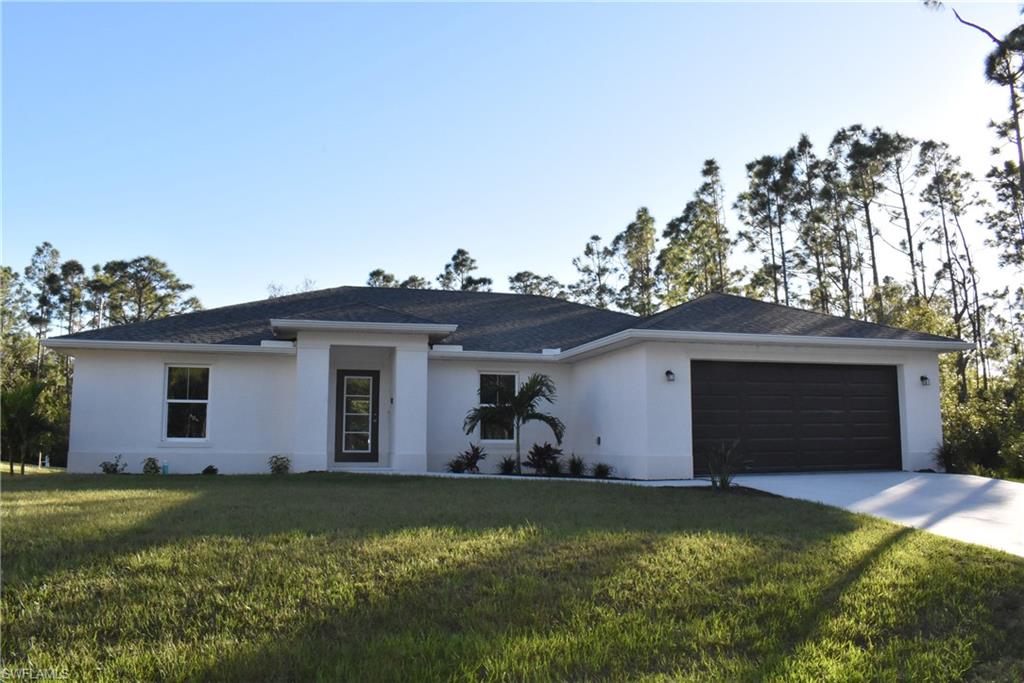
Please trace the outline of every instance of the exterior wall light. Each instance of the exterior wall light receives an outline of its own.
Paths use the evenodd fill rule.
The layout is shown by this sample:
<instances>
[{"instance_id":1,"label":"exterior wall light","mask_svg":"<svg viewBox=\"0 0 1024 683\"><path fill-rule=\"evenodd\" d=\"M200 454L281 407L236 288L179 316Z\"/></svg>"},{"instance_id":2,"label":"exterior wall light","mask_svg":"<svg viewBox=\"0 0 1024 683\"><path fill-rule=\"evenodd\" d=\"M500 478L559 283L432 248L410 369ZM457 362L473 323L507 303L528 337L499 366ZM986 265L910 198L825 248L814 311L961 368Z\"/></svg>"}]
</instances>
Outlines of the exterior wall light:
<instances>
[{"instance_id":1,"label":"exterior wall light","mask_svg":"<svg viewBox=\"0 0 1024 683\"><path fill-rule=\"evenodd\" d=\"M930 379L927 375L924 375L920 376L920 381L922 386L929 386L930 384Z\"/></svg>"},{"instance_id":2,"label":"exterior wall light","mask_svg":"<svg viewBox=\"0 0 1024 683\"><path fill-rule=\"evenodd\" d=\"M665 377L667 382L674 382L675 380L675 373L671 370L666 370L665 373Z\"/></svg>"}]
</instances>

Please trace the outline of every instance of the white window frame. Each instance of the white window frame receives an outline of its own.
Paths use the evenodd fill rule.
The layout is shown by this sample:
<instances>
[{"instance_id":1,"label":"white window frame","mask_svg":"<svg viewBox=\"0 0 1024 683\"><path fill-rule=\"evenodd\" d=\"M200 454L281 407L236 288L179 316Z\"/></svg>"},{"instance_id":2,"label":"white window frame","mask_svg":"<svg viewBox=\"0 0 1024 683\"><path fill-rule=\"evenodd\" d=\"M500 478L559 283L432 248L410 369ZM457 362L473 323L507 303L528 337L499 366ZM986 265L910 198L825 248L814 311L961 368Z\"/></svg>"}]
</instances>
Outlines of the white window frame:
<instances>
[{"instance_id":1,"label":"white window frame","mask_svg":"<svg viewBox=\"0 0 1024 683\"><path fill-rule=\"evenodd\" d=\"M210 364L168 362L163 365L162 403L161 441L172 444L206 444L210 438L210 397L212 393L213 372ZM172 403L204 403L207 407L205 437L167 437L168 419L168 406ZM187 399L168 399L169 377L170 368L199 368L208 370L207 399L203 400Z\"/></svg>"},{"instance_id":2,"label":"white window frame","mask_svg":"<svg viewBox=\"0 0 1024 683\"><path fill-rule=\"evenodd\" d=\"M476 389L479 402L479 392L482 376L487 375L493 375L512 376L514 379L514 391L518 393L519 387L519 371L479 370ZM517 428L513 421L513 433L511 439L485 439L482 435L482 423L477 426L478 439L480 443L485 444L506 445L515 443L515 439ZM477 406L490 405L477 402Z\"/></svg>"}]
</instances>

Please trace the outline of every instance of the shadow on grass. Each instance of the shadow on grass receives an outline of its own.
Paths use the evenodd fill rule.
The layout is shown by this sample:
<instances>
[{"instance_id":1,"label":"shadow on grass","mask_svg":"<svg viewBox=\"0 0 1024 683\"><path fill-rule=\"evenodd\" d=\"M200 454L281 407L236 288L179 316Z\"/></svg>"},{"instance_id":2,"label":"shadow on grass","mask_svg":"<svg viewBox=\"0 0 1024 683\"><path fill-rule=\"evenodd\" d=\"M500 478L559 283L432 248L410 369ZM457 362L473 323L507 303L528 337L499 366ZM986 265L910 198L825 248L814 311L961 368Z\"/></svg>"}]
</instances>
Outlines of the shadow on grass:
<instances>
[{"instance_id":1,"label":"shadow on grass","mask_svg":"<svg viewBox=\"0 0 1024 683\"><path fill-rule=\"evenodd\" d=\"M195 677L204 680L311 680L327 678L335 680L448 680L454 678L490 678L485 657L473 656L500 647L504 636L511 633L530 633L565 624L567 603L592 596L593 581L609 574L647 550L650 542L640 538L625 538L590 546L579 538L556 543L540 534L501 548L499 552L462 562L453 567L436 567L389 588L388 595L379 600L363 601L327 611L316 618L289 625L280 633L254 648L230 653ZM555 581L556 577L574 576L577 580ZM524 670L520 680L530 677Z\"/></svg>"},{"instance_id":2,"label":"shadow on grass","mask_svg":"<svg viewBox=\"0 0 1024 683\"><path fill-rule=\"evenodd\" d=\"M793 622L791 630L784 640L791 644L785 650L770 657L762 666L758 676L762 680L788 680L792 673L789 668L796 660L796 656L806 647L821 637L822 628L832 615L841 608L841 600L844 594L869 571L875 563L905 538L915 532L912 528L901 527L886 535L820 591L809 607L803 611L802 618Z\"/></svg>"},{"instance_id":3,"label":"shadow on grass","mask_svg":"<svg viewBox=\"0 0 1024 683\"><path fill-rule=\"evenodd\" d=\"M42 582L56 574L168 544L216 536L258 538L293 532L358 537L402 529L429 526L483 530L535 523L567 534L582 531L715 533L776 538L804 545L857 529L855 518L833 508L760 497L719 495L688 489L588 486L564 482L512 482L333 474L310 474L285 477L169 477L74 475L57 478L26 478L4 491L5 529L3 544L6 587ZM36 508L22 520L14 513L21 505Z\"/></svg>"},{"instance_id":4,"label":"shadow on grass","mask_svg":"<svg viewBox=\"0 0 1024 683\"><path fill-rule=\"evenodd\" d=\"M4 529L5 602L19 637L4 639L5 660L25 658L19 647L69 615L82 614L79 630L103 622L93 635L114 668L127 651L158 649L169 639L162 629L188 623L191 630L169 634L179 647L216 640L217 652L188 660L188 670L162 671L165 676L203 680L407 680L465 678L534 679L541 671L556 679L628 677L642 672L672 673L689 664L706 675L711 664L702 650L727 656L753 651L756 669L741 663L733 672L748 678L785 677L801 650L814 642L846 591L910 532L818 505L766 497L717 495L695 490L584 486L561 482L520 483L347 475L301 475L286 477L69 477L59 486L70 502L42 516L26 513ZM19 623L15 597L47 582L58 586L78 570L118 582L114 588L92 589L90 574L82 594L60 598L30 621ZM860 555L834 561L835 577L818 586L813 575L837 548L866 527L879 541ZM59 499L54 485L33 484L5 490L4 505L39 510L41 500ZM134 609L163 597L163 611L123 626L103 611ZM765 573L777 572L777 595L750 608L741 603ZM218 623L222 613L237 619L248 601L263 601L257 615L237 628ZM776 606L809 590L814 595L789 622ZM184 571L199 579L162 596L159 592ZM268 570L259 566L261 552L275 553L280 564ZM311 599L278 596L305 590L307 581L318 584ZM42 538L32 519L55 533ZM211 595L188 592L208 584ZM280 603L288 609L278 616L270 612Z\"/></svg>"}]
</instances>

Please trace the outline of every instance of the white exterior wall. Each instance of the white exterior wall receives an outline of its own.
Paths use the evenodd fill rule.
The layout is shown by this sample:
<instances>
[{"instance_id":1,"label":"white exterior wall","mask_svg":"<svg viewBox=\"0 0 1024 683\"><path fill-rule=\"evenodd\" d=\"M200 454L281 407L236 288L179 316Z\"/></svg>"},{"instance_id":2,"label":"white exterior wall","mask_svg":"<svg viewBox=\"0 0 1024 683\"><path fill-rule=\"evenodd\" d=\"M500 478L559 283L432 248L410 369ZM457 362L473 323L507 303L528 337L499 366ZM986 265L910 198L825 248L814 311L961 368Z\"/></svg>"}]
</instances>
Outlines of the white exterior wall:
<instances>
[{"instance_id":1,"label":"white exterior wall","mask_svg":"<svg viewBox=\"0 0 1024 683\"><path fill-rule=\"evenodd\" d=\"M432 471L444 471L446 463L468 447L469 443L481 443L487 454L482 471L497 471L498 462L505 456L514 455L514 442L480 441L478 428L472 435L466 435L462 428L467 412L478 404L479 377L480 373L514 373L518 375L517 382L522 382L534 372L546 374L552 378L556 386L558 400L552 405L543 405L541 409L562 419L567 425L567 441L562 444L565 455L570 454L575 445L571 440L576 431L572 423L572 409L575 399L572 391L571 366L553 363L498 362L487 360L436 360L430 360L428 373L427 416L429 427L427 431L428 468ZM521 449L524 460L530 447L537 442L556 442L549 427L541 423L527 423L521 431Z\"/></svg>"},{"instance_id":2,"label":"white exterior wall","mask_svg":"<svg viewBox=\"0 0 1024 683\"><path fill-rule=\"evenodd\" d=\"M397 349L394 354L394 369L395 383L393 395L393 405L394 419L392 423L393 443L392 465L394 469L405 472L421 473L428 470L427 446L429 430L428 352L425 343L422 348Z\"/></svg>"},{"instance_id":3,"label":"white exterior wall","mask_svg":"<svg viewBox=\"0 0 1024 683\"><path fill-rule=\"evenodd\" d=\"M295 357L247 354L156 353L132 351L89 351L78 352L75 357L68 466L71 472L99 473L99 463L121 454L129 472L140 472L143 458L152 457L168 463L171 473L196 473L212 463L223 473L267 471L266 459L272 454L291 454L296 381ZM209 365L210 377L207 439L193 443L169 442L163 438L166 365Z\"/></svg>"},{"instance_id":4,"label":"white exterior wall","mask_svg":"<svg viewBox=\"0 0 1024 683\"><path fill-rule=\"evenodd\" d=\"M480 372L514 372L522 379L537 371L552 376L558 391L558 403L543 408L562 419L568 427L563 452L614 466L616 476L655 479L692 477L690 360L715 360L896 365L899 385L903 468L910 470L935 467L931 453L941 440L937 354L933 351L661 342L640 343L574 362L429 359L426 335L300 331L295 355L225 354L89 350L76 353L69 458L71 472L98 472L98 463L122 453L130 471L140 471L142 458L152 456L168 463L172 473L194 473L213 463L222 473L267 472L266 458L277 453L291 456L295 471L379 467L405 472L443 471L445 463L480 437L462 432L464 415L476 404ZM337 369L380 370L379 464L334 464L335 383ZM208 439L197 443L168 442L162 438L166 364L205 364L211 367ZM521 436L523 455L534 442L555 441L544 424L527 424ZM486 469L493 472L501 458L514 452L512 442L482 442L488 453ZM676 381L666 382L665 370L673 371ZM930 386L920 384L922 374L931 378Z\"/></svg>"},{"instance_id":5,"label":"white exterior wall","mask_svg":"<svg viewBox=\"0 0 1024 683\"><path fill-rule=\"evenodd\" d=\"M642 345L636 345L581 361L573 365L573 390L575 398L568 430L575 452L591 464L602 462L614 467L613 476L632 478L648 478L648 419L649 411L646 369L646 348Z\"/></svg>"}]
</instances>

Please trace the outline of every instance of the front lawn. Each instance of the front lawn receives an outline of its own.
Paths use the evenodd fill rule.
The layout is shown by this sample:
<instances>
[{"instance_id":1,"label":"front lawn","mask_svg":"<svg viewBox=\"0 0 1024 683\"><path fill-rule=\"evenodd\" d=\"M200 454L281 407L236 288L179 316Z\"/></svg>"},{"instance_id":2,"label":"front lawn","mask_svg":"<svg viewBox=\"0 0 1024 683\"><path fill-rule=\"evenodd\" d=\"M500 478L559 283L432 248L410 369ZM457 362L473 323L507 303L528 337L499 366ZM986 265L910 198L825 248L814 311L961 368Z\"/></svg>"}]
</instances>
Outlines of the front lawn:
<instances>
[{"instance_id":1,"label":"front lawn","mask_svg":"<svg viewBox=\"0 0 1024 683\"><path fill-rule=\"evenodd\" d=\"M770 497L591 483L470 480L326 474L279 477L74 476L2 477L2 656L6 668L67 669L71 680L421 680L709 679L720 680L936 680L1024 678L1024 560L818 505Z\"/></svg>"}]
</instances>

